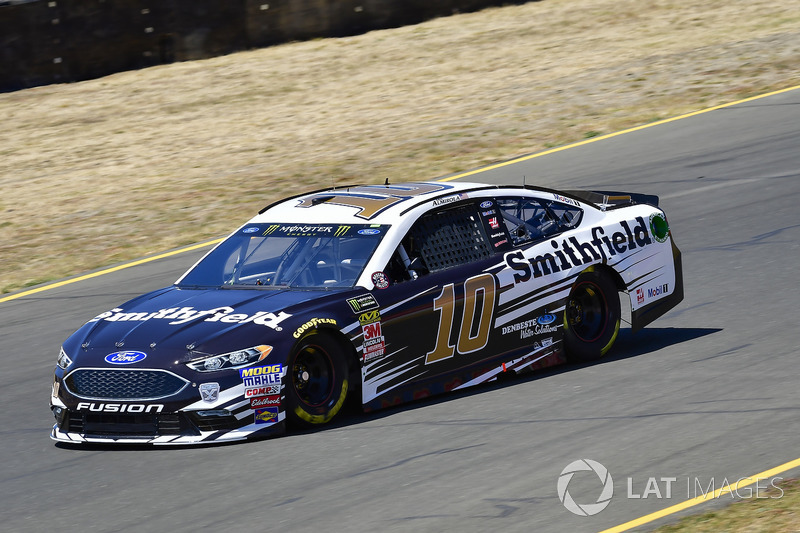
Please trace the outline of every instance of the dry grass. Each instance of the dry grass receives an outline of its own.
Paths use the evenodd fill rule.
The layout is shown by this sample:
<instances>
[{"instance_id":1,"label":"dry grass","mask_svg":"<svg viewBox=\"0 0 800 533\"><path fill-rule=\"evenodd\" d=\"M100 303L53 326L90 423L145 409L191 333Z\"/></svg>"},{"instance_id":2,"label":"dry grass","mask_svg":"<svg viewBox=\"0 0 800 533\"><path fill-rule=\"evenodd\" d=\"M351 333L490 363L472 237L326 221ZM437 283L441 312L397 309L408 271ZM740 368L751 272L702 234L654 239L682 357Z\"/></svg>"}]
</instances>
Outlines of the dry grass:
<instances>
[{"instance_id":1,"label":"dry grass","mask_svg":"<svg viewBox=\"0 0 800 533\"><path fill-rule=\"evenodd\" d=\"M422 24L347 38L296 43L206 60L162 66L75 84L44 87L0 95L0 290L5 291L224 234L276 197L336 183L394 181L431 178L564 143L800 83L800 0L546 0L439 19Z\"/></svg>"}]
</instances>

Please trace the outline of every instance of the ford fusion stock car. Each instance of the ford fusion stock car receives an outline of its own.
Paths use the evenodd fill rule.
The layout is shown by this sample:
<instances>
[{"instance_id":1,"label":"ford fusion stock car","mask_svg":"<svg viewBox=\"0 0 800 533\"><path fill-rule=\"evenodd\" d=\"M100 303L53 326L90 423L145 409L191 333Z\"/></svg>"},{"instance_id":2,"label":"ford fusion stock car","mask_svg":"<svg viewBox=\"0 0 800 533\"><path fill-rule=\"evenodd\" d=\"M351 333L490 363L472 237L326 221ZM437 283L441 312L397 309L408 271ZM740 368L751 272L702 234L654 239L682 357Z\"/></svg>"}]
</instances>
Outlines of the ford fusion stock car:
<instances>
[{"instance_id":1,"label":"ford fusion stock car","mask_svg":"<svg viewBox=\"0 0 800 533\"><path fill-rule=\"evenodd\" d=\"M683 298L681 259L657 196L601 191L557 191L527 186L501 186L465 183L421 182L339 188L308 193L272 204L223 240L169 287L145 294L95 316L65 341L58 356L50 402L56 421L50 437L63 442L186 444L221 442L281 434L287 427L326 424L338 414L348 398L355 398L368 411L495 380L505 373L521 373L565 362L595 360L610 350L620 329L621 300L630 302L632 331L642 328L678 304Z\"/></svg>"}]
</instances>

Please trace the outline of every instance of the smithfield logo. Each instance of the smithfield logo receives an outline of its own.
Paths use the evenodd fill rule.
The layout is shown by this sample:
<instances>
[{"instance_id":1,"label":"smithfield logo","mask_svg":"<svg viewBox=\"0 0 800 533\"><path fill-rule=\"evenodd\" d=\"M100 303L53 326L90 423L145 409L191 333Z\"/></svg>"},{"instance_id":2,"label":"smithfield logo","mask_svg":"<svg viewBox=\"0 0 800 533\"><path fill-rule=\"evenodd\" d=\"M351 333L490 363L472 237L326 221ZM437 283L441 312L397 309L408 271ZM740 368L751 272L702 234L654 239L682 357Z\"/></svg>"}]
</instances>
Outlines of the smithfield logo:
<instances>
[{"instance_id":1,"label":"smithfield logo","mask_svg":"<svg viewBox=\"0 0 800 533\"><path fill-rule=\"evenodd\" d=\"M588 459L579 459L566 466L560 475L557 484L558 497L567 510L579 516L592 516L597 514L607 507L613 495L614 488L612 478L607 469L601 463ZM596 474L603 485L602 491L595 503L581 504L576 503L567 489L569 484L576 472L581 471L592 471Z\"/></svg>"},{"instance_id":2,"label":"smithfield logo","mask_svg":"<svg viewBox=\"0 0 800 533\"><path fill-rule=\"evenodd\" d=\"M104 359L107 363L118 365L124 365L137 363L143 361L147 356L145 353L136 351L123 351L119 352L115 352L107 355Z\"/></svg>"}]
</instances>

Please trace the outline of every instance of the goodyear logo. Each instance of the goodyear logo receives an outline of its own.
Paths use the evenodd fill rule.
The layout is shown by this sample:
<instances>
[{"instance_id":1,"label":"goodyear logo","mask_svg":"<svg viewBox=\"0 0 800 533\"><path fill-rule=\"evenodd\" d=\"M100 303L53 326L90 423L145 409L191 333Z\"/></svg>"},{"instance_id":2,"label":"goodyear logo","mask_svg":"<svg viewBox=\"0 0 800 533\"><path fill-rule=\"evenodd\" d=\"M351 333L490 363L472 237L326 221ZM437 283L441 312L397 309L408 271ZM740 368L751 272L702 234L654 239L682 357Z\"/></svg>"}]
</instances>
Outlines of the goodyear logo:
<instances>
[{"instance_id":1,"label":"goodyear logo","mask_svg":"<svg viewBox=\"0 0 800 533\"><path fill-rule=\"evenodd\" d=\"M269 374L278 374L282 372L282 364L273 364L275 365L270 365L259 367L248 368L240 369L240 377L244 378L249 377L259 376Z\"/></svg>"},{"instance_id":2,"label":"goodyear logo","mask_svg":"<svg viewBox=\"0 0 800 533\"><path fill-rule=\"evenodd\" d=\"M367 312L363 313L358 317L359 323L363 325L375 322L380 320L381 316L379 310L374 310Z\"/></svg>"},{"instance_id":3,"label":"goodyear logo","mask_svg":"<svg viewBox=\"0 0 800 533\"><path fill-rule=\"evenodd\" d=\"M330 324L336 327L337 323L335 319L323 318L313 318L301 326L292 334L295 339L299 338L304 332L312 328L316 328L320 324Z\"/></svg>"}]
</instances>

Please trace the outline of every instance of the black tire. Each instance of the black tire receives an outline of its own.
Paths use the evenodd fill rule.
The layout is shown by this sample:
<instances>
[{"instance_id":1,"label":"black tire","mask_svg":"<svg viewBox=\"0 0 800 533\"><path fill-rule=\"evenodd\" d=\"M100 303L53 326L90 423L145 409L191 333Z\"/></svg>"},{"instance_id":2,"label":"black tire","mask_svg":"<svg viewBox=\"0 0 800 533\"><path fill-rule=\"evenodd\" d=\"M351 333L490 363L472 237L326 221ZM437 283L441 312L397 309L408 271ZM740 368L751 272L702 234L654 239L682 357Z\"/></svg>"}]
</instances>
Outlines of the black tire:
<instances>
[{"instance_id":1,"label":"black tire","mask_svg":"<svg viewBox=\"0 0 800 533\"><path fill-rule=\"evenodd\" d=\"M325 424L335 417L345 403L349 389L347 364L344 353L339 344L329 335L317 333L305 336L300 342L290 358L287 367L285 395L286 399L286 413L290 424L307 427Z\"/></svg>"},{"instance_id":2,"label":"black tire","mask_svg":"<svg viewBox=\"0 0 800 533\"><path fill-rule=\"evenodd\" d=\"M608 276L593 270L582 273L575 282L568 298L564 312L564 339L567 359L574 362L581 362L599 359L611 349L618 335L620 324L620 302L616 285Z\"/></svg>"}]
</instances>

